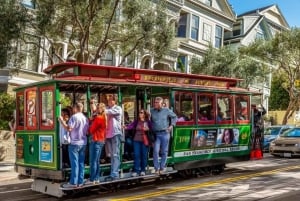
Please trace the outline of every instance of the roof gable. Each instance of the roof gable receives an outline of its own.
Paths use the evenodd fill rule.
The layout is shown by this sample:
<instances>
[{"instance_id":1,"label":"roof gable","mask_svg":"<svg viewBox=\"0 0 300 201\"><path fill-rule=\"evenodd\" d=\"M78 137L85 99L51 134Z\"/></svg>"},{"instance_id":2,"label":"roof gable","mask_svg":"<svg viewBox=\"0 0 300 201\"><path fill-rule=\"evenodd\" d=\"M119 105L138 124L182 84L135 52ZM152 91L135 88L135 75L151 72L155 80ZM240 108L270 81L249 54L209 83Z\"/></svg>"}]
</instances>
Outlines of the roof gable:
<instances>
[{"instance_id":1,"label":"roof gable","mask_svg":"<svg viewBox=\"0 0 300 201\"><path fill-rule=\"evenodd\" d=\"M280 27L284 28L289 29L289 25L286 20L279 8L277 4L272 4L274 5L271 5L260 8L246 12L242 14L238 15L238 18L249 16L259 16L263 15L268 21L273 23Z\"/></svg>"}]
</instances>

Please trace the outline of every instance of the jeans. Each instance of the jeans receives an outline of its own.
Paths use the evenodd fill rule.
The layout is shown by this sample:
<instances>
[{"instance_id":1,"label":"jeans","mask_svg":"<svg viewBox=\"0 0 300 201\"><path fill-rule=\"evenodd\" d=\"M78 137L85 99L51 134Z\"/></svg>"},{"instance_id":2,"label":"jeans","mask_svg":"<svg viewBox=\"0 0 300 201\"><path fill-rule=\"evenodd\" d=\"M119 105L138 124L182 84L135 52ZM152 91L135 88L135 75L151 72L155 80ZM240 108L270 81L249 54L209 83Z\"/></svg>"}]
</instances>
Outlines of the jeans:
<instances>
[{"instance_id":1,"label":"jeans","mask_svg":"<svg viewBox=\"0 0 300 201\"><path fill-rule=\"evenodd\" d=\"M90 181L99 181L100 173L100 158L101 154L104 144L103 142L91 141L89 148L89 156L90 162L89 160L90 166Z\"/></svg>"},{"instance_id":2,"label":"jeans","mask_svg":"<svg viewBox=\"0 0 300 201\"><path fill-rule=\"evenodd\" d=\"M71 164L71 174L70 181L69 183L73 185L79 185L83 184L84 178L84 167L85 153L86 145L75 145L69 144L68 149L70 162Z\"/></svg>"},{"instance_id":3,"label":"jeans","mask_svg":"<svg viewBox=\"0 0 300 201\"><path fill-rule=\"evenodd\" d=\"M153 161L155 170L163 170L166 166L168 151L169 142L170 138L170 132L169 134L166 130L165 132L157 132L156 135L156 139L154 143L153 154ZM159 152L161 148L161 157L160 164L158 160L159 156Z\"/></svg>"},{"instance_id":4,"label":"jeans","mask_svg":"<svg viewBox=\"0 0 300 201\"><path fill-rule=\"evenodd\" d=\"M133 152L133 139L131 137L127 137L125 138L124 151L124 158L128 160L132 160Z\"/></svg>"},{"instance_id":5,"label":"jeans","mask_svg":"<svg viewBox=\"0 0 300 201\"><path fill-rule=\"evenodd\" d=\"M115 136L111 138L107 138L106 141L107 146L111 153L111 171L110 176L113 178L119 178L119 174L120 158L120 149L121 135L115 135Z\"/></svg>"},{"instance_id":6,"label":"jeans","mask_svg":"<svg viewBox=\"0 0 300 201\"><path fill-rule=\"evenodd\" d=\"M133 141L134 153L134 172L138 173L139 174L141 172L145 172L148 160L148 146L145 146L143 142L141 141Z\"/></svg>"}]
</instances>

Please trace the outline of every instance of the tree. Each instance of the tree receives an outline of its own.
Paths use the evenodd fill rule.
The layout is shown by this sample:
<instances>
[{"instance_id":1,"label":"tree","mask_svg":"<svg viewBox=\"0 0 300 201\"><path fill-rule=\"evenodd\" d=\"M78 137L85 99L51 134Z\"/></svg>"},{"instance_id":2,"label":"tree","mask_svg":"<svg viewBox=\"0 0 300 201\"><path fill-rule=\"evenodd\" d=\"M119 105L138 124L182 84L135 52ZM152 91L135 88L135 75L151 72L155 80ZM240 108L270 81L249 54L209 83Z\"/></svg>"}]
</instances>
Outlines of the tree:
<instances>
[{"instance_id":1,"label":"tree","mask_svg":"<svg viewBox=\"0 0 300 201\"><path fill-rule=\"evenodd\" d=\"M228 46L221 47L219 50L210 46L207 53L202 60L195 57L192 60L191 65L192 73L197 74L199 73L208 75L229 77L233 77L243 79L243 80L240 84L241 88L242 87L248 88L254 81L260 82L264 82L268 71L266 66L258 61L237 50L233 50Z\"/></svg>"},{"instance_id":2,"label":"tree","mask_svg":"<svg viewBox=\"0 0 300 201\"><path fill-rule=\"evenodd\" d=\"M299 108L299 98L300 92L295 86L295 82L300 79L300 30L299 28L293 28L290 30L281 32L276 34L272 40L268 41L257 41L252 44L248 47L248 53L257 58L265 62L271 63L278 68L274 71L281 71L287 79L284 87L287 91L289 95L289 101L288 106L285 113L282 124L286 124L288 119L293 115L294 111Z\"/></svg>"},{"instance_id":3,"label":"tree","mask_svg":"<svg viewBox=\"0 0 300 201\"><path fill-rule=\"evenodd\" d=\"M272 76L271 90L269 104L269 110L286 110L288 106L289 100L289 95L287 90L285 86L287 86L287 81L286 76L285 76L280 73L274 73L273 78Z\"/></svg>"},{"instance_id":4,"label":"tree","mask_svg":"<svg viewBox=\"0 0 300 201\"><path fill-rule=\"evenodd\" d=\"M0 93L0 129L4 129L5 130L9 129L8 122L12 120L13 116L13 112L15 108L15 98L14 98L10 95L6 93Z\"/></svg>"},{"instance_id":5,"label":"tree","mask_svg":"<svg viewBox=\"0 0 300 201\"><path fill-rule=\"evenodd\" d=\"M142 53L146 50L159 59L168 52L172 38L174 38L174 26L168 22L166 8L167 1L157 1L156 5L152 1L136 0L129 0L125 1L117 0L42 0L36 0L38 9L36 13L36 16L31 25L37 31L39 35L47 39L50 43L51 48L45 48L50 60L54 54L61 61L65 60L61 57L59 44L63 42L68 43L68 52L77 59L77 61L89 63L96 63L109 48L119 49L122 60L119 65L123 65L127 57L132 56L136 56L136 51Z\"/></svg>"},{"instance_id":6,"label":"tree","mask_svg":"<svg viewBox=\"0 0 300 201\"><path fill-rule=\"evenodd\" d=\"M18 0L0 0L0 6L1 4L0 11L0 64L0 68L6 66L10 55L15 54L14 49L14 41L18 40L22 35L25 29L26 25L28 21L28 15L26 9L20 4ZM17 63L17 58L15 57L16 60L13 62Z\"/></svg>"}]
</instances>

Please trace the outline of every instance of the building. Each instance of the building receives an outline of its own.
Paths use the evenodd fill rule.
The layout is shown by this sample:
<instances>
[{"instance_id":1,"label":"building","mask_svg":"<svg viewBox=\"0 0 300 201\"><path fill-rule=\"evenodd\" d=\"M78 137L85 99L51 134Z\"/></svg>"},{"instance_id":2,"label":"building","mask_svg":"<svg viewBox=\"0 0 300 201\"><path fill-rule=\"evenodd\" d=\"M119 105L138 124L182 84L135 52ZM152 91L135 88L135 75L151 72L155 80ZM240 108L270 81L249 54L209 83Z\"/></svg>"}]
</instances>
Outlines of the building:
<instances>
[{"instance_id":1,"label":"building","mask_svg":"<svg viewBox=\"0 0 300 201\"><path fill-rule=\"evenodd\" d=\"M224 34L224 45L229 45L234 48L237 48L241 46L247 46L256 39L260 39L269 40L273 38L277 32L281 32L285 30L289 30L290 28L288 24L278 6L276 4L252 10L242 14L238 15L236 21L233 25L232 31L226 32ZM260 91L263 95L263 104L265 108L268 108L268 103L270 95L270 91L272 75L270 73L267 80L263 83L255 82L251 85L251 89ZM277 67L270 64L270 69Z\"/></svg>"},{"instance_id":2,"label":"building","mask_svg":"<svg viewBox=\"0 0 300 201\"><path fill-rule=\"evenodd\" d=\"M167 8L168 14L168 22L174 25L174 31L176 35L172 43L170 51L161 61L156 61L154 57L146 52L140 53L136 53L134 57L130 57L126 58L126 66L133 68L140 68L162 70L175 70L190 73L191 71L189 64L193 56L201 58L205 53L211 43L216 49L224 45L229 45L235 48L242 46L246 46L257 38L271 39L275 33L290 28L277 5L272 5L258 9L236 16L227 0L168 0ZM18 54L23 54L23 63L17 73L14 73L14 67L8 60L6 68L0 69L0 90L10 92L16 86L47 79L43 71L49 64L49 58L43 49L39 49L31 44L25 44L18 41L15 45L18 50ZM108 47L99 61L99 64L116 66L123 58L114 47ZM262 91L264 95L264 104L267 109L270 92L271 74L265 83L257 83L251 87ZM33 31L29 31L27 37L31 40L38 41L46 50L51 48L46 39L36 36ZM65 59L71 54L68 51L68 42L62 41L56 45L60 45L60 57ZM22 0L23 4L30 9L36 10L35 1L28 0ZM59 62L54 56L54 62Z\"/></svg>"},{"instance_id":3,"label":"building","mask_svg":"<svg viewBox=\"0 0 300 201\"><path fill-rule=\"evenodd\" d=\"M167 9L168 7L168 22L174 24L174 30L176 33L176 37L172 43L172 47L168 54L161 61L156 61L152 55L146 53L140 54L138 52L134 58L126 57L126 66L136 68L142 68L162 70L176 70L190 73L189 62L193 55L200 57L205 54L206 50L211 42L217 48L223 45L224 37L224 33L232 31L232 26L235 21L235 16L227 0L168 0ZM15 45L17 49L17 54L22 54L23 58L21 66L17 73L14 73L15 67L8 59L6 68L0 69L0 90L11 92L14 87L25 84L46 79L43 69L47 67L49 63L48 55L44 52L42 48L39 49L32 44L25 44L19 41ZM112 65L116 65L122 59L117 50L110 47L104 52L99 64ZM29 40L38 41L45 50L51 48L45 39L35 35L33 30L29 30L27 36ZM61 48L60 56L65 59L69 56L68 47L68 43L63 41L59 44ZM37 9L34 1L28 0L22 0L21 3L31 10ZM184 67L184 69L179 69L178 66L179 61Z\"/></svg>"}]
</instances>

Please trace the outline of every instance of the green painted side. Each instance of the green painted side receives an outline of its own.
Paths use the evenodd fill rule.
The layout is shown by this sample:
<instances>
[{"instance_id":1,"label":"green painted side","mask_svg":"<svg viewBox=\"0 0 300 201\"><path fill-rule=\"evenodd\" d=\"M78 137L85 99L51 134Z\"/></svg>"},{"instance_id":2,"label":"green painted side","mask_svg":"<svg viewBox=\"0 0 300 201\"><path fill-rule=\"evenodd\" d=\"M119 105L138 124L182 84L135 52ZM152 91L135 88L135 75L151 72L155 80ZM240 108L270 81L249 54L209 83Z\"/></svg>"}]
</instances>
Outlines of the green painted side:
<instances>
[{"instance_id":1,"label":"green painted side","mask_svg":"<svg viewBox=\"0 0 300 201\"><path fill-rule=\"evenodd\" d=\"M171 149L171 153L172 159L169 160L169 163L174 163L193 160L201 160L217 158L224 157L241 156L250 154L251 124L245 125L221 125L217 127L217 125L207 126L177 126L174 130L173 143ZM215 138L206 146L198 147L194 147L192 143L194 139L194 132L199 130L212 131L211 138ZM239 135L235 139L235 143L229 145L221 144L219 142L219 132L226 128L235 130L235 135ZM184 156L178 156L178 153L184 153ZM198 155L195 154L197 151L202 153ZM209 153L204 154L206 150ZM243 149L239 150L240 146ZM230 151L230 149L234 150L236 151Z\"/></svg>"},{"instance_id":2,"label":"green painted side","mask_svg":"<svg viewBox=\"0 0 300 201\"><path fill-rule=\"evenodd\" d=\"M230 152L226 153L210 154L198 156L194 156L176 157L171 157L168 161L169 164L179 163L183 162L192 161L198 161L202 160L203 161L211 159L219 158L230 157L242 156L246 156L250 154L250 150L246 150L248 151Z\"/></svg>"},{"instance_id":3,"label":"green painted side","mask_svg":"<svg viewBox=\"0 0 300 201\"><path fill-rule=\"evenodd\" d=\"M58 163L59 165L58 148L56 133L54 131L50 132L29 132L23 131L25 132L19 133L16 136L16 151L17 149L16 158L16 164L20 165L24 165L30 167L40 168L45 169L58 170L59 168ZM40 138L40 136L51 137L52 137L52 142L50 146L50 152L46 152L52 155L51 160L50 162L44 162L41 158L42 150L41 146L39 142ZM23 152L23 154L20 153ZM23 157L20 156L23 155Z\"/></svg>"}]
</instances>

